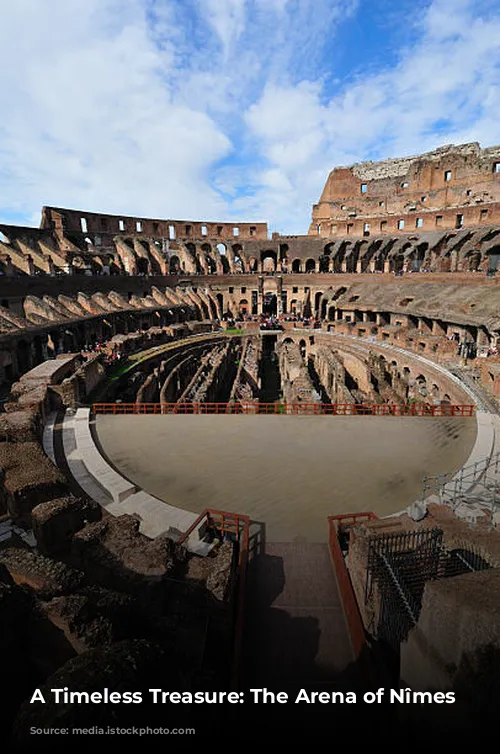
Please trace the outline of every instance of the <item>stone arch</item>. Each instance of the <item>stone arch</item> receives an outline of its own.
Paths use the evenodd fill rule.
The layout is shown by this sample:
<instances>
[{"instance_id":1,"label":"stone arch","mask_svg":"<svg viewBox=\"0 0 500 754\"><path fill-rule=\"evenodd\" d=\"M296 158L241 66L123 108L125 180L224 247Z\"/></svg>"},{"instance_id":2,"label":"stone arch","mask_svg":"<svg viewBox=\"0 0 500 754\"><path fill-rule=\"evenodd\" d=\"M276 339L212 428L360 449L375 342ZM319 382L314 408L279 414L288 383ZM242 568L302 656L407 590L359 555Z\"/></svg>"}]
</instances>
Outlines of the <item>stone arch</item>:
<instances>
[{"instance_id":1,"label":"stone arch","mask_svg":"<svg viewBox=\"0 0 500 754\"><path fill-rule=\"evenodd\" d=\"M328 273L329 271L330 259L327 255L321 255L319 258L319 262L318 269L319 273Z\"/></svg>"},{"instance_id":2,"label":"stone arch","mask_svg":"<svg viewBox=\"0 0 500 754\"><path fill-rule=\"evenodd\" d=\"M300 273L301 271L301 260L297 258L292 261L292 273Z\"/></svg>"},{"instance_id":3,"label":"stone arch","mask_svg":"<svg viewBox=\"0 0 500 754\"><path fill-rule=\"evenodd\" d=\"M217 265L213 255L212 247L207 242L201 246L201 252L205 261L207 268L209 274L217 274Z\"/></svg>"},{"instance_id":4,"label":"stone arch","mask_svg":"<svg viewBox=\"0 0 500 754\"><path fill-rule=\"evenodd\" d=\"M318 291L315 295L314 300L314 310L316 315L319 316L320 314L321 303L323 295L323 293Z\"/></svg>"},{"instance_id":5,"label":"stone arch","mask_svg":"<svg viewBox=\"0 0 500 754\"><path fill-rule=\"evenodd\" d=\"M218 303L219 309L221 316L225 315L224 314L224 303L223 294L221 293L217 293L215 297Z\"/></svg>"},{"instance_id":6,"label":"stone arch","mask_svg":"<svg viewBox=\"0 0 500 754\"><path fill-rule=\"evenodd\" d=\"M419 394L424 397L428 396L427 381L426 376L420 373L415 379L415 385Z\"/></svg>"},{"instance_id":7,"label":"stone arch","mask_svg":"<svg viewBox=\"0 0 500 754\"><path fill-rule=\"evenodd\" d=\"M495 272L499 269L500 259L500 245L497 245L487 250L486 257L488 262L488 266L487 268L489 272Z\"/></svg>"},{"instance_id":8,"label":"stone arch","mask_svg":"<svg viewBox=\"0 0 500 754\"><path fill-rule=\"evenodd\" d=\"M148 260L144 257L138 257L136 263L137 275L149 275L149 264Z\"/></svg>"},{"instance_id":9,"label":"stone arch","mask_svg":"<svg viewBox=\"0 0 500 754\"><path fill-rule=\"evenodd\" d=\"M246 299L240 299L238 308L240 314L247 314L249 313L249 309L248 300Z\"/></svg>"},{"instance_id":10,"label":"stone arch","mask_svg":"<svg viewBox=\"0 0 500 754\"><path fill-rule=\"evenodd\" d=\"M261 252L261 263L263 272L275 272L277 267L277 255L275 251L268 249Z\"/></svg>"},{"instance_id":11,"label":"stone arch","mask_svg":"<svg viewBox=\"0 0 500 754\"><path fill-rule=\"evenodd\" d=\"M279 260L283 263L288 261L288 254L289 248L288 244L284 243L283 244L279 244Z\"/></svg>"},{"instance_id":12,"label":"stone arch","mask_svg":"<svg viewBox=\"0 0 500 754\"><path fill-rule=\"evenodd\" d=\"M169 262L169 274L173 275L182 273L181 272L180 260L177 255L174 255L170 257Z\"/></svg>"},{"instance_id":13,"label":"stone arch","mask_svg":"<svg viewBox=\"0 0 500 754\"><path fill-rule=\"evenodd\" d=\"M308 273L315 272L316 268L316 263L314 259L310 258L308 258L305 263L305 272Z\"/></svg>"},{"instance_id":14,"label":"stone arch","mask_svg":"<svg viewBox=\"0 0 500 754\"><path fill-rule=\"evenodd\" d=\"M254 273L258 272L258 262L256 258L254 257L250 257L249 262L249 270Z\"/></svg>"}]
</instances>

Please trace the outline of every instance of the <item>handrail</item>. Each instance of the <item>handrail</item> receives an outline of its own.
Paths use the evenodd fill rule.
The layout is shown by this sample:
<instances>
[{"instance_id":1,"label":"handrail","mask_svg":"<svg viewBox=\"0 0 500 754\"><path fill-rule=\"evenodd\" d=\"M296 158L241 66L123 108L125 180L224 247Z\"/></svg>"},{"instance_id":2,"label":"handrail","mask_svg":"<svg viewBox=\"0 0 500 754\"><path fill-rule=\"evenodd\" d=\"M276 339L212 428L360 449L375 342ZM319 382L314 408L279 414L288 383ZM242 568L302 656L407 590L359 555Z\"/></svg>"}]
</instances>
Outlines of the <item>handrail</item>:
<instances>
[{"instance_id":1,"label":"handrail","mask_svg":"<svg viewBox=\"0 0 500 754\"><path fill-rule=\"evenodd\" d=\"M243 636L246 579L249 550L249 538L250 520L247 515L212 509L205 509L182 535L178 540L178 544L182 544L200 527L206 522L211 527L216 529L223 535L229 533L235 535L239 545L237 595L233 653L231 673L231 686L234 691L238 689Z\"/></svg>"},{"instance_id":2,"label":"handrail","mask_svg":"<svg viewBox=\"0 0 500 754\"><path fill-rule=\"evenodd\" d=\"M286 415L393 416L421 417L426 416L436 417L451 416L471 417L475 415L475 406L464 404L437 404L415 403L408 404L348 403L343 404L339 403L332 404L309 402L290 402L258 403L250 402L201 402L137 403L94 403L92 407L95 414L110 414L114 415L129 414L263 414Z\"/></svg>"},{"instance_id":3,"label":"handrail","mask_svg":"<svg viewBox=\"0 0 500 754\"><path fill-rule=\"evenodd\" d=\"M339 590L354 653L355 659L359 658L366 645L366 638L363 623L350 577L340 545L338 535L342 526L354 525L359 522L378 518L373 512L363 512L359 513L335 515L328 517L329 533L329 544L331 556L338 583Z\"/></svg>"}]
</instances>

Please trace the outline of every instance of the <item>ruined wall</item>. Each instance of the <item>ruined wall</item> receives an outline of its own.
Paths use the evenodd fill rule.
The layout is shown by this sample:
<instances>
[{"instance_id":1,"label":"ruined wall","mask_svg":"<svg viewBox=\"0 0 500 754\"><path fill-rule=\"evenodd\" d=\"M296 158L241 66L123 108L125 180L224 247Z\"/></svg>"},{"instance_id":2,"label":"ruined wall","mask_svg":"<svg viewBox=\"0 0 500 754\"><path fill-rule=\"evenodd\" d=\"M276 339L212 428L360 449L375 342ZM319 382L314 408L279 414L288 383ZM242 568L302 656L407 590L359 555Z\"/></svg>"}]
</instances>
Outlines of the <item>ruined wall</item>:
<instances>
[{"instance_id":1,"label":"ruined wall","mask_svg":"<svg viewBox=\"0 0 500 754\"><path fill-rule=\"evenodd\" d=\"M47 228L56 230L62 234L70 233L83 234L115 235L119 233L142 233L146 236L169 239L194 237L199 238L205 237L209 238L234 239L251 237L262 238L267 238L267 223L230 223L207 221L153 219L120 215L110 215L63 208L45 207L42 210L41 229ZM85 220L85 226L86 230L82 230L82 219Z\"/></svg>"},{"instance_id":2,"label":"ruined wall","mask_svg":"<svg viewBox=\"0 0 500 754\"><path fill-rule=\"evenodd\" d=\"M314 205L309 233L313 235L331 236L348 234L358 236L373 233L392 233L401 228L401 220L405 230L471 227L500 222L500 146L481 149L477 142L458 146L450 145L419 156L374 162L359 163L349 167L336 168L330 173L318 204Z\"/></svg>"}]
</instances>

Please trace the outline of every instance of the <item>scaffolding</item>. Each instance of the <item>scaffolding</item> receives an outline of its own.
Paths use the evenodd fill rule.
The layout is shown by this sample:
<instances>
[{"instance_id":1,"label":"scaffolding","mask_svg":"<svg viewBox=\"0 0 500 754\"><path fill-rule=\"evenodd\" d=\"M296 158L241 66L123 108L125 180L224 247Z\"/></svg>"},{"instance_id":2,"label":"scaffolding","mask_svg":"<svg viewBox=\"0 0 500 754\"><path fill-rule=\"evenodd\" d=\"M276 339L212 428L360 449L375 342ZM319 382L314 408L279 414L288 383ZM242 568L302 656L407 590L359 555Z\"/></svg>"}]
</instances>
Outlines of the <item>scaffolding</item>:
<instances>
[{"instance_id":1,"label":"scaffolding","mask_svg":"<svg viewBox=\"0 0 500 754\"><path fill-rule=\"evenodd\" d=\"M458 505L465 504L485 508L493 515L500 507L500 480L499 476L500 462L500 451L491 456L464 467L457 474L448 473L424 477L421 500L423 501L431 495L437 495L440 503L448 505L455 511Z\"/></svg>"}]
</instances>

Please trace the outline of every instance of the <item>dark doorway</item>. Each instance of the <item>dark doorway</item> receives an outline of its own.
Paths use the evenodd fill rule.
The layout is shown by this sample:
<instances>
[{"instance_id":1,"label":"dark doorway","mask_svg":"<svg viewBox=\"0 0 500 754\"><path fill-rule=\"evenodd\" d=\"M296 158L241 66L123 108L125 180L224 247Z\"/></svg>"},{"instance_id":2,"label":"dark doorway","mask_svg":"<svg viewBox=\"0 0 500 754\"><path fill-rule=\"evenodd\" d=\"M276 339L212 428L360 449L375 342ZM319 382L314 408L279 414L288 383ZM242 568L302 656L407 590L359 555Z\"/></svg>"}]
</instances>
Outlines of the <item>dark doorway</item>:
<instances>
[{"instance_id":1,"label":"dark doorway","mask_svg":"<svg viewBox=\"0 0 500 754\"><path fill-rule=\"evenodd\" d=\"M266 293L263 298L263 314L266 316L272 316L277 314L277 295L270 293Z\"/></svg>"}]
</instances>

